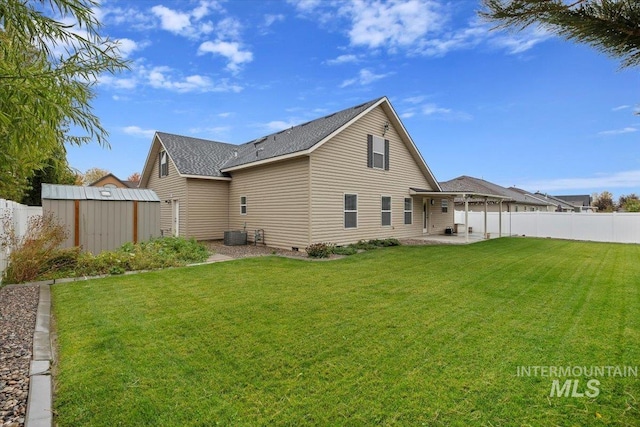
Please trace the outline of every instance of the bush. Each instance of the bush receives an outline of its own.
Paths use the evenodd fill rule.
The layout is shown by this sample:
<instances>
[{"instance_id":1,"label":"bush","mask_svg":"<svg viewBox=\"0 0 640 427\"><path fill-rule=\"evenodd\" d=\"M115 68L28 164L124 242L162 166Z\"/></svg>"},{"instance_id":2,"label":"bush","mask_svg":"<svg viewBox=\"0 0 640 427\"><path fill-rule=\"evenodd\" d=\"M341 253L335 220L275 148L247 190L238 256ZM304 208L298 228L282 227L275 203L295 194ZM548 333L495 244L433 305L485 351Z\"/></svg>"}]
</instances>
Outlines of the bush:
<instances>
[{"instance_id":1,"label":"bush","mask_svg":"<svg viewBox=\"0 0 640 427\"><path fill-rule=\"evenodd\" d=\"M346 246L336 247L334 248L333 253L337 255L352 255L357 253L358 251L356 248L350 245L351 246Z\"/></svg>"},{"instance_id":2,"label":"bush","mask_svg":"<svg viewBox=\"0 0 640 427\"><path fill-rule=\"evenodd\" d=\"M22 238L18 237L11 221L7 217L2 220L5 233L0 245L3 249L8 247L10 251L8 266L4 273L4 282L9 283L20 283L37 280L42 277L50 275L66 261L72 262L73 254L69 251L65 252L58 248L66 239L67 234L65 229L51 213L45 213L44 215L31 217L28 221L27 232Z\"/></svg>"},{"instance_id":3,"label":"bush","mask_svg":"<svg viewBox=\"0 0 640 427\"><path fill-rule=\"evenodd\" d=\"M334 249L333 245L325 243L316 243L312 244L305 249L309 257L316 258L328 258L332 254Z\"/></svg>"}]
</instances>

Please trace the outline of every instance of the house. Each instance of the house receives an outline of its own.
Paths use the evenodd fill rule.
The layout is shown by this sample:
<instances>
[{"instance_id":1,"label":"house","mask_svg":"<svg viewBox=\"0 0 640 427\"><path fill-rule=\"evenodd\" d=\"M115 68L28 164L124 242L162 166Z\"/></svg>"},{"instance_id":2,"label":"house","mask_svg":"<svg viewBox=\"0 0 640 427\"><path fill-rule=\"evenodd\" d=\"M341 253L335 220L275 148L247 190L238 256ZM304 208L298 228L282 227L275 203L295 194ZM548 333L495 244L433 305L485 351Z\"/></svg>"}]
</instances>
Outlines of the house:
<instances>
[{"instance_id":1,"label":"house","mask_svg":"<svg viewBox=\"0 0 640 427\"><path fill-rule=\"evenodd\" d=\"M383 97L238 145L159 132L154 136L141 177L140 187L153 189L161 199L161 226L163 233L203 239L222 239L226 230L247 230L250 242L258 229L263 234L265 243L273 247L302 248L317 242L348 244L362 239L385 238L407 238L431 234L442 234L454 223L453 196L442 192L440 186L387 98Z\"/></svg>"},{"instance_id":2,"label":"house","mask_svg":"<svg viewBox=\"0 0 640 427\"><path fill-rule=\"evenodd\" d=\"M544 193L536 192L534 195L542 199L547 200L557 205L556 212L582 212L582 205L577 205L573 203L568 202L560 198Z\"/></svg>"},{"instance_id":3,"label":"house","mask_svg":"<svg viewBox=\"0 0 640 427\"><path fill-rule=\"evenodd\" d=\"M598 209L592 206L592 197L589 195L559 195L554 197L579 208L575 211L580 212L594 212Z\"/></svg>"},{"instance_id":4,"label":"house","mask_svg":"<svg viewBox=\"0 0 640 427\"><path fill-rule=\"evenodd\" d=\"M551 211L556 211L557 205L549 201L522 190L513 187L509 188L503 187L497 184L478 178L463 175L448 181L440 182L441 189L447 192L467 192L471 194L476 193L498 196L501 201L493 200L489 199L486 204L486 208L487 212L498 212L502 205L502 212ZM482 198L468 200L470 211L485 211L485 200ZM456 198L454 204L460 209L465 202L462 198Z\"/></svg>"},{"instance_id":5,"label":"house","mask_svg":"<svg viewBox=\"0 0 640 427\"><path fill-rule=\"evenodd\" d=\"M129 181L125 181L121 180L113 174L110 173L89 184L88 186L95 187L120 188L135 188L138 186L136 182Z\"/></svg>"}]
</instances>

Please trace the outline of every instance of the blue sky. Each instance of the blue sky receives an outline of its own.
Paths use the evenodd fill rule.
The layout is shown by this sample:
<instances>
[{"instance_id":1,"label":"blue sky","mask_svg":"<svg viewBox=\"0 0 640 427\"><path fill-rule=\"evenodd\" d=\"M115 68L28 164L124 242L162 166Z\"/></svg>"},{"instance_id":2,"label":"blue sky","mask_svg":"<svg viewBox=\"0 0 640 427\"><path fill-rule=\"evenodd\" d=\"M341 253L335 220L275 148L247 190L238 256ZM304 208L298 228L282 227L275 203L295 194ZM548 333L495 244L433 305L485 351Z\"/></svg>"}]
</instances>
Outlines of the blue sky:
<instances>
[{"instance_id":1,"label":"blue sky","mask_svg":"<svg viewBox=\"0 0 640 427\"><path fill-rule=\"evenodd\" d=\"M619 63L583 45L574 45L535 27L520 33L490 31L491 26L477 18L478 1L410 0L405 2L304 0L279 1L139 0L104 0L95 12L103 25L102 34L119 41L122 53L131 61L131 70L114 76L102 76L96 87L95 111L110 134L110 151L95 145L68 148L70 166L83 171L93 166L109 170L122 179L142 170L155 130L238 144L384 95L388 97L438 180L445 181L463 174L478 177L503 185L558 194L610 191L616 196L640 191L640 116L633 114L640 109L639 70L619 70Z\"/></svg>"}]
</instances>

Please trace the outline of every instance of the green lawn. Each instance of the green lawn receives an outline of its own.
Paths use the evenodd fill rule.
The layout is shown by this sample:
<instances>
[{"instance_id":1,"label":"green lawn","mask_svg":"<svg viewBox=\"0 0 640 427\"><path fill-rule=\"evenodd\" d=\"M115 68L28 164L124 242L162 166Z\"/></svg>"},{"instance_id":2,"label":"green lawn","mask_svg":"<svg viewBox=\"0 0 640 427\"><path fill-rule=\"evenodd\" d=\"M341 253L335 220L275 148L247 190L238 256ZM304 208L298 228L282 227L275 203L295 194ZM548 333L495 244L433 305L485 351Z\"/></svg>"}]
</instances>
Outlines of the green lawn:
<instances>
[{"instance_id":1,"label":"green lawn","mask_svg":"<svg viewBox=\"0 0 640 427\"><path fill-rule=\"evenodd\" d=\"M493 240L466 246L399 247L376 250L330 262L312 262L274 257L251 259L53 286L53 300L57 329L58 358L54 404L58 426L348 425L476 425L499 426L524 425L640 425L640 377L598 377L597 397L550 397L553 380L577 379L582 394L590 377L517 376L518 366L640 366L640 246L516 238Z\"/></svg>"}]
</instances>

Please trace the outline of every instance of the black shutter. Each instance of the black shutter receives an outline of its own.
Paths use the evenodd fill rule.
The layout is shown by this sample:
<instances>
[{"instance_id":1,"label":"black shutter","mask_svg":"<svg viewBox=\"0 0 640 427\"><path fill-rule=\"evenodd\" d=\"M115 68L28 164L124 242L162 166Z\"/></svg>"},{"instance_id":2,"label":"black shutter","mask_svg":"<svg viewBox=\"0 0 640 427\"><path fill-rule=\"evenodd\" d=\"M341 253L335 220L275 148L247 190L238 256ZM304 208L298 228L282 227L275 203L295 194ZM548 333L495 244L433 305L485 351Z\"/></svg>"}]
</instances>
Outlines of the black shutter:
<instances>
[{"instance_id":1,"label":"black shutter","mask_svg":"<svg viewBox=\"0 0 640 427\"><path fill-rule=\"evenodd\" d=\"M373 168L373 139L372 135L367 135L367 167L369 168Z\"/></svg>"},{"instance_id":2,"label":"black shutter","mask_svg":"<svg viewBox=\"0 0 640 427\"><path fill-rule=\"evenodd\" d=\"M386 140L385 138L384 145L384 169L388 171L389 169L389 140Z\"/></svg>"}]
</instances>

